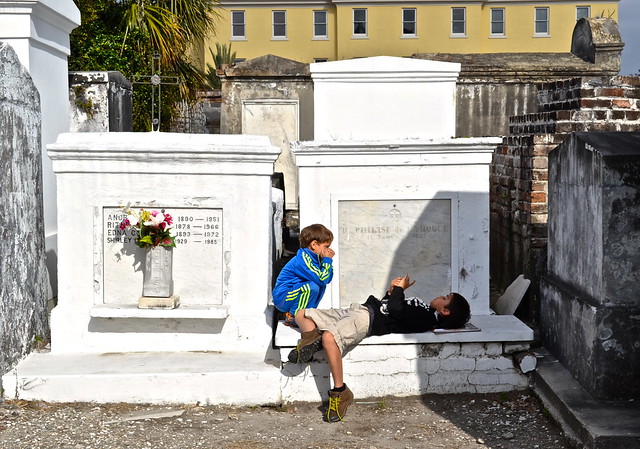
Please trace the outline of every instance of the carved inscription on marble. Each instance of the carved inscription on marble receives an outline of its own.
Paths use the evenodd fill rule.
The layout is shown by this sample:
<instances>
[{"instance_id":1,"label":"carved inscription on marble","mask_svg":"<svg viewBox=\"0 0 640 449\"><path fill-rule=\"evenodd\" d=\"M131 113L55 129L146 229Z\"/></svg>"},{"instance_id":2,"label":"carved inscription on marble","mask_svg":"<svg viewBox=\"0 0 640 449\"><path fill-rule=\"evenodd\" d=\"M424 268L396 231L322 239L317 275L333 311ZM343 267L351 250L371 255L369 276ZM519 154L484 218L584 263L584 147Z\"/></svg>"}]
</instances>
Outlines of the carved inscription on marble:
<instances>
[{"instance_id":1,"label":"carved inscription on marble","mask_svg":"<svg viewBox=\"0 0 640 449\"><path fill-rule=\"evenodd\" d=\"M417 283L407 291L407 295L420 297L427 301L451 290L451 202L448 198L427 200L358 200L338 201L340 306L347 306L353 302L363 302L371 294L381 298L392 278L408 273Z\"/></svg>"},{"instance_id":2,"label":"carved inscription on marble","mask_svg":"<svg viewBox=\"0 0 640 449\"><path fill-rule=\"evenodd\" d=\"M223 230L222 209L206 208L167 208L166 212L171 214L174 220L172 234L175 238L176 246L173 251L173 269L174 293L180 295L181 304L222 304L222 276ZM103 255L103 290L105 303L122 304L135 304L142 291L142 271L146 251L134 245L136 232L133 228L122 232L118 227L124 215L121 209L113 207L104 207L102 211L103 237L101 244ZM145 209L162 209L159 207L148 207Z\"/></svg>"}]
</instances>

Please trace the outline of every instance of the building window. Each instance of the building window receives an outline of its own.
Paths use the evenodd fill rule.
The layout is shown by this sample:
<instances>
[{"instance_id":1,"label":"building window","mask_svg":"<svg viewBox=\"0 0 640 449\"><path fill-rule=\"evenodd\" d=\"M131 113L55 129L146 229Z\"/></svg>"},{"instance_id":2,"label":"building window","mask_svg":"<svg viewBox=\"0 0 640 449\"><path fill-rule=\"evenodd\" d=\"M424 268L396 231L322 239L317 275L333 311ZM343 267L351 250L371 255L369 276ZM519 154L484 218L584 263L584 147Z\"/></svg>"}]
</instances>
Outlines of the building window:
<instances>
[{"instance_id":1,"label":"building window","mask_svg":"<svg viewBox=\"0 0 640 449\"><path fill-rule=\"evenodd\" d=\"M588 6L577 6L576 9L576 20L580 20L582 18L589 18L590 16L590 7Z\"/></svg>"},{"instance_id":2,"label":"building window","mask_svg":"<svg viewBox=\"0 0 640 449\"><path fill-rule=\"evenodd\" d=\"M534 31L536 35L549 35L549 8L545 7L541 7L539 8L535 8L535 26Z\"/></svg>"},{"instance_id":3,"label":"building window","mask_svg":"<svg viewBox=\"0 0 640 449\"><path fill-rule=\"evenodd\" d=\"M462 7L455 7L451 9L451 34L454 35L462 36L466 35L466 8Z\"/></svg>"},{"instance_id":4,"label":"building window","mask_svg":"<svg viewBox=\"0 0 640 449\"><path fill-rule=\"evenodd\" d=\"M314 31L314 38L328 38L327 14L327 10L320 10L318 11L313 11Z\"/></svg>"},{"instance_id":5,"label":"building window","mask_svg":"<svg viewBox=\"0 0 640 449\"><path fill-rule=\"evenodd\" d=\"M363 8L353 8L353 36L367 36L367 9Z\"/></svg>"},{"instance_id":6,"label":"building window","mask_svg":"<svg viewBox=\"0 0 640 449\"><path fill-rule=\"evenodd\" d=\"M314 58L314 63L317 63L328 62L328 58Z\"/></svg>"},{"instance_id":7,"label":"building window","mask_svg":"<svg viewBox=\"0 0 640 449\"><path fill-rule=\"evenodd\" d=\"M505 36L505 12L504 8L491 8L491 35L498 36Z\"/></svg>"},{"instance_id":8,"label":"building window","mask_svg":"<svg viewBox=\"0 0 640 449\"><path fill-rule=\"evenodd\" d=\"M417 16L415 8L402 8L402 36L417 36Z\"/></svg>"},{"instance_id":9,"label":"building window","mask_svg":"<svg viewBox=\"0 0 640 449\"><path fill-rule=\"evenodd\" d=\"M273 23L273 39L286 39L286 11L272 11Z\"/></svg>"},{"instance_id":10,"label":"building window","mask_svg":"<svg viewBox=\"0 0 640 449\"><path fill-rule=\"evenodd\" d=\"M232 39L242 39L246 38L245 31L245 11L231 11L232 32L231 30Z\"/></svg>"}]
</instances>

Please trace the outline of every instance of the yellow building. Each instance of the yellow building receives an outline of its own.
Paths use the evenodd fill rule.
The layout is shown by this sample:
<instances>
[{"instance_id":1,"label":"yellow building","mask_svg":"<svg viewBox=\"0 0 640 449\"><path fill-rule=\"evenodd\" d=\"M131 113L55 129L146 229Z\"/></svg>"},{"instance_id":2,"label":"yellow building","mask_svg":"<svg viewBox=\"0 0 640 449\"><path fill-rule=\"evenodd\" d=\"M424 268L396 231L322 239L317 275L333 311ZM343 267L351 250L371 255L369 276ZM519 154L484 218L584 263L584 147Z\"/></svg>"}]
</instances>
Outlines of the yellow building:
<instances>
[{"instance_id":1,"label":"yellow building","mask_svg":"<svg viewBox=\"0 0 640 449\"><path fill-rule=\"evenodd\" d=\"M603 16L618 20L618 0L586 1L549 0L545 2L526 0L445 1L436 0L221 0L221 16L217 25L217 34L204 44L204 61L213 64L209 48L215 49L215 43L231 45L238 59L242 60L272 54L302 62L330 61L382 55L395 56L410 56L415 53L470 53L569 52L574 24L579 18Z\"/></svg>"}]
</instances>

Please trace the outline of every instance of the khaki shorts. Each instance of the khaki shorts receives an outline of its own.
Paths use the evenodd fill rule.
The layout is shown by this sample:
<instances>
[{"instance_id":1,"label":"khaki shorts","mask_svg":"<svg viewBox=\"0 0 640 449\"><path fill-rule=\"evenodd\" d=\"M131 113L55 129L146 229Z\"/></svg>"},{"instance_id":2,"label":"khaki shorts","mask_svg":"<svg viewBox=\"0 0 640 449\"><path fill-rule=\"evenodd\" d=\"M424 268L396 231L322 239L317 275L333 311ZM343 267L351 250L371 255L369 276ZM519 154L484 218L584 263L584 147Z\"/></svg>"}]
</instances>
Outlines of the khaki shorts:
<instances>
[{"instance_id":1,"label":"khaki shorts","mask_svg":"<svg viewBox=\"0 0 640 449\"><path fill-rule=\"evenodd\" d=\"M329 332L333 335L340 350L343 354L346 349L356 345L362 341L368 334L370 322L370 314L368 308L361 304L351 304L350 308L342 309L305 309L305 317L312 319L320 330Z\"/></svg>"}]
</instances>

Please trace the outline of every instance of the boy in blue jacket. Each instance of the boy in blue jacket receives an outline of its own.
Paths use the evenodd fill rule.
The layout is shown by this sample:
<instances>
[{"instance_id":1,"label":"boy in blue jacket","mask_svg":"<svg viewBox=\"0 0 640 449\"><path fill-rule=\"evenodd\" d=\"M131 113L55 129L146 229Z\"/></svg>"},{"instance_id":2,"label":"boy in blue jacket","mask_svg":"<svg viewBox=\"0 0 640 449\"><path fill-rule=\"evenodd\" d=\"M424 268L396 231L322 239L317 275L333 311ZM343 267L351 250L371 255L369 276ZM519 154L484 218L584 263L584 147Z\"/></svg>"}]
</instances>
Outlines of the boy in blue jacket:
<instances>
[{"instance_id":1,"label":"boy in blue jacket","mask_svg":"<svg viewBox=\"0 0 640 449\"><path fill-rule=\"evenodd\" d=\"M297 319L303 314L305 309L313 309L317 307L326 289L326 285L332 280L333 274L332 258L336 254L330 247L333 240L333 233L322 224L313 224L302 229L299 237L300 248L295 256L284 266L277 279L273 292L273 303L278 310L287 314L288 321ZM297 323L302 333L298 347L316 346L320 347L321 341L321 334L315 326L306 325L306 319L304 324Z\"/></svg>"}]
</instances>

